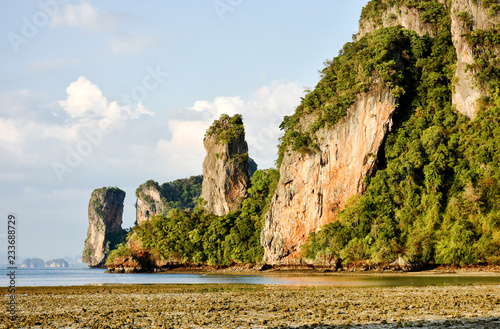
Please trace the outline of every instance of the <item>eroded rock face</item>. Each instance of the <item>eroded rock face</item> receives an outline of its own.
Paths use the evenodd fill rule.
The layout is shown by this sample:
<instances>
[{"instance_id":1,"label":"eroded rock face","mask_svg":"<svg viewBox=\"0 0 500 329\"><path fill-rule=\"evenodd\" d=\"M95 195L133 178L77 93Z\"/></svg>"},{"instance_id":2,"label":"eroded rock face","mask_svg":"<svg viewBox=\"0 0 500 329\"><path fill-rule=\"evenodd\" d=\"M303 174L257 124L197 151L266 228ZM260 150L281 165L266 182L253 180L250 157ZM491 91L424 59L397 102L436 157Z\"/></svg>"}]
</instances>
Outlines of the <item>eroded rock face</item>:
<instances>
[{"instance_id":1,"label":"eroded rock face","mask_svg":"<svg viewBox=\"0 0 500 329\"><path fill-rule=\"evenodd\" d=\"M473 76L474 72L467 70L467 66L475 63L474 58L473 49L463 35L477 29L488 30L495 28L496 24L500 23L500 19L498 15L489 18L487 11L476 1L472 0L454 0L452 5L451 12L452 23L451 25L452 39L457 52L457 66L455 75L457 79L452 97L452 101L458 111L472 119L475 118L478 108L477 100L484 94L477 85ZM469 13L470 20L464 19L464 15L460 14L465 12ZM500 49L497 49L496 55L500 57Z\"/></svg>"},{"instance_id":2,"label":"eroded rock face","mask_svg":"<svg viewBox=\"0 0 500 329\"><path fill-rule=\"evenodd\" d=\"M479 98L486 95L480 88L475 80L473 70L467 70L467 66L475 64L473 49L470 43L466 40L465 35L475 30L490 30L500 23L500 17L498 14L492 16L488 14L488 10L483 7L480 1L470 0L455 0L451 2L451 9L445 0L438 0L450 11L451 19L451 30L453 43L456 49L457 55L457 59L454 88L452 96L452 102L455 106L457 111L474 120L478 110L478 102ZM413 8L409 8L404 6L399 8L395 6L386 10L381 17L382 26L373 19L361 19L359 25L359 31L357 35L357 40L381 27L385 27L400 25L406 28L414 31L421 36L428 34L435 37L437 27L430 23L423 22L422 17L423 11ZM500 46L495 51L495 56L500 56ZM470 18L466 18L469 14Z\"/></svg>"},{"instance_id":3,"label":"eroded rock face","mask_svg":"<svg viewBox=\"0 0 500 329\"><path fill-rule=\"evenodd\" d=\"M395 7L389 8L382 16L382 26L378 26L373 20L360 20L359 25L359 30L357 36L357 41L367 34L371 33L377 29L383 27L387 27L400 25L407 29L415 31L418 35L423 36L427 34L431 36L435 36L436 29L433 23L423 22L421 18L423 12L415 8L409 8L405 6L399 7Z\"/></svg>"},{"instance_id":4,"label":"eroded rock face","mask_svg":"<svg viewBox=\"0 0 500 329\"><path fill-rule=\"evenodd\" d=\"M111 262L106 263L106 266L110 272L117 273L134 273L141 272L143 269L139 262L132 256L118 256Z\"/></svg>"},{"instance_id":5,"label":"eroded rock face","mask_svg":"<svg viewBox=\"0 0 500 329\"><path fill-rule=\"evenodd\" d=\"M136 220L138 225L148 220L153 216L159 214L163 211L167 209L167 207L161 198L161 189L158 183L151 180L139 186L139 187L136 191L137 202L136 205Z\"/></svg>"},{"instance_id":6,"label":"eroded rock face","mask_svg":"<svg viewBox=\"0 0 500 329\"><path fill-rule=\"evenodd\" d=\"M348 110L348 114L336 124L333 129L321 129L316 133L319 139L318 150L312 150L308 153L290 151L286 152L280 168L280 178L275 194L272 199L269 211L266 215L264 228L261 237L261 242L264 247L264 260L267 264L278 265L295 265L301 262L299 255L300 247L306 240L309 233L318 231L321 226L331 221L342 208L350 197L364 191L364 178L371 173L375 166L378 152L386 135L392 124L391 118L395 108L395 99L387 88L375 87L371 92L359 96L357 102Z\"/></svg>"},{"instance_id":7,"label":"eroded rock face","mask_svg":"<svg viewBox=\"0 0 500 329\"><path fill-rule=\"evenodd\" d=\"M82 261L86 263L91 267L103 267L110 250L110 243L113 235L122 231L122 224L123 204L125 196L125 192L117 188L110 188L103 187L92 192L88 210L89 222L87 237L82 257Z\"/></svg>"},{"instance_id":8,"label":"eroded rock face","mask_svg":"<svg viewBox=\"0 0 500 329\"><path fill-rule=\"evenodd\" d=\"M230 212L241 208L242 201L247 197L247 191L249 184L248 159L248 146L245 140L245 135L241 115L237 115L230 117L226 115L222 115L220 119L215 121L212 126L208 129L204 139L204 147L207 153L203 163L203 175L202 192L201 197L205 202L204 206L207 211L216 215L221 216L225 215Z\"/></svg>"}]
</instances>

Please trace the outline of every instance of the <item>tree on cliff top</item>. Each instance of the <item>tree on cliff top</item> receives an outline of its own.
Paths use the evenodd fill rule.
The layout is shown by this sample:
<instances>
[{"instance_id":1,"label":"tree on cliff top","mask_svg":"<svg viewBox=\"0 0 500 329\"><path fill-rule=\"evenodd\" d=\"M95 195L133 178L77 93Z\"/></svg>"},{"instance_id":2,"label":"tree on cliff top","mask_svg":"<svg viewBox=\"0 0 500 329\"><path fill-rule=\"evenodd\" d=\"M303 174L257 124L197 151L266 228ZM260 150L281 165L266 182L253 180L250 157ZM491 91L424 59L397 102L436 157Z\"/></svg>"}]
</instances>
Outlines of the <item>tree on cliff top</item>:
<instances>
[{"instance_id":1,"label":"tree on cliff top","mask_svg":"<svg viewBox=\"0 0 500 329\"><path fill-rule=\"evenodd\" d=\"M212 125L207 131L205 135L205 138L210 135L216 136L216 142L224 145L234 140L239 140L243 137L244 139L244 127L242 118L242 114L237 114L232 117L226 114L222 114L220 118L214 121Z\"/></svg>"}]
</instances>

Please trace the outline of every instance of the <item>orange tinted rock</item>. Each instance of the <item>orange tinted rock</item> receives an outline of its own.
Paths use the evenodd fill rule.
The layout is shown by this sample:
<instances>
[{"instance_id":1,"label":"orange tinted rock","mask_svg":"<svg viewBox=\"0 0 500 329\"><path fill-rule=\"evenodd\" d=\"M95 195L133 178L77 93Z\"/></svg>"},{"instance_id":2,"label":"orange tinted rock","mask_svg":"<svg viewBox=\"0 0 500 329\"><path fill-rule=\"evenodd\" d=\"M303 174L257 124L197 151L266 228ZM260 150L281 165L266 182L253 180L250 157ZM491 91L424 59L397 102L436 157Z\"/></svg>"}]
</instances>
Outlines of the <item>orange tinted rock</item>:
<instances>
[{"instance_id":1,"label":"orange tinted rock","mask_svg":"<svg viewBox=\"0 0 500 329\"><path fill-rule=\"evenodd\" d=\"M318 149L302 152L286 151L280 170L280 180L266 217L261 239L265 250L264 261L269 264L299 264L301 260L299 255L300 247L306 240L310 232L316 232L325 224L335 220L336 214L342 209L349 198L364 191L364 179L375 168L377 155L384 139L392 124L392 115L395 109L395 100L389 89L376 87L370 92L359 96L357 101L348 111L347 115L331 129L324 128L315 133L319 140Z\"/></svg>"}]
</instances>

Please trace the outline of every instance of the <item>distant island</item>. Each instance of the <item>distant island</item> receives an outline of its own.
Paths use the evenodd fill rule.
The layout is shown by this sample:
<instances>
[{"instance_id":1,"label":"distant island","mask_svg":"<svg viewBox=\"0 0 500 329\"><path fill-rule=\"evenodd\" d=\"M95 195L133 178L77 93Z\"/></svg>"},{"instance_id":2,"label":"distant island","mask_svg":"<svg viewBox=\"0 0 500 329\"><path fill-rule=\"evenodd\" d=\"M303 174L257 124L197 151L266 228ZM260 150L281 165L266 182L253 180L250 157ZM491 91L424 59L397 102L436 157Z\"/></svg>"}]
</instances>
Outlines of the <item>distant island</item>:
<instances>
[{"instance_id":1,"label":"distant island","mask_svg":"<svg viewBox=\"0 0 500 329\"><path fill-rule=\"evenodd\" d=\"M66 268L70 267L70 265L65 259L61 258L56 259L52 259L48 261L44 261L43 259L37 258L27 258L21 263L20 267L23 268Z\"/></svg>"}]
</instances>

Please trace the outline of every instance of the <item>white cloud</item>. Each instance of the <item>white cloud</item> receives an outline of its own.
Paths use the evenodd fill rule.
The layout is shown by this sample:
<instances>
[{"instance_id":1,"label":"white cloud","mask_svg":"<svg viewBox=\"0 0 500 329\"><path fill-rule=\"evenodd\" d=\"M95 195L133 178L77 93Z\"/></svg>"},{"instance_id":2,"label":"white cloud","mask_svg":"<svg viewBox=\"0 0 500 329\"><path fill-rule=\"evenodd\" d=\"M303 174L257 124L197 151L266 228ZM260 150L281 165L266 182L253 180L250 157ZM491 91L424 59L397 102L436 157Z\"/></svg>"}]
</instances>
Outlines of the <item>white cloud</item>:
<instances>
[{"instance_id":1,"label":"white cloud","mask_svg":"<svg viewBox=\"0 0 500 329\"><path fill-rule=\"evenodd\" d=\"M4 149L8 151L17 155L20 155L20 151L17 147L17 143L20 141L21 134L14 121L15 120L0 118L0 141L1 141L0 145L2 145Z\"/></svg>"},{"instance_id":2,"label":"white cloud","mask_svg":"<svg viewBox=\"0 0 500 329\"><path fill-rule=\"evenodd\" d=\"M159 161L158 166L158 170L164 170L168 168L170 174L177 174L179 178L194 174L201 173L202 169L201 162L202 164L205 154L203 143L204 134L207 127L207 123L202 121L192 121L172 120L167 125L173 137L169 140L160 139L157 143L154 152L155 156Z\"/></svg>"},{"instance_id":3,"label":"white cloud","mask_svg":"<svg viewBox=\"0 0 500 329\"><path fill-rule=\"evenodd\" d=\"M107 101L98 87L83 76L81 76L76 81L71 83L66 89L68 96L66 100L58 102L67 114L74 118L82 117L91 113L93 114L104 115L107 109Z\"/></svg>"},{"instance_id":4,"label":"white cloud","mask_svg":"<svg viewBox=\"0 0 500 329\"><path fill-rule=\"evenodd\" d=\"M112 128L129 119L136 119L143 115L149 115L153 117L154 113L146 109L140 101L134 109L128 105L121 105L116 101L109 102L102 92L99 87L86 78L82 76L67 87L66 91L68 95L66 100L57 101L61 108L72 118L79 120L72 123L71 128L75 128L79 125L88 126L89 122L94 128Z\"/></svg>"},{"instance_id":5,"label":"white cloud","mask_svg":"<svg viewBox=\"0 0 500 329\"><path fill-rule=\"evenodd\" d=\"M2 104L1 117L24 117L32 113L34 108L42 101L44 95L27 90L16 90L14 91L4 91L0 92L0 104Z\"/></svg>"},{"instance_id":6,"label":"white cloud","mask_svg":"<svg viewBox=\"0 0 500 329\"><path fill-rule=\"evenodd\" d=\"M85 28L95 32L112 31L118 24L118 17L111 13L99 10L98 8L93 6L86 1L82 1L79 5L67 4L62 6L60 11L52 19L50 23L50 27L69 26Z\"/></svg>"},{"instance_id":7,"label":"white cloud","mask_svg":"<svg viewBox=\"0 0 500 329\"><path fill-rule=\"evenodd\" d=\"M140 101L134 106L121 104L116 101L109 101L103 94L99 87L84 77L80 77L66 88L67 95L66 99L55 102L48 108L41 108L35 105L35 101L40 99L39 95L26 91L19 91L0 94L0 100L5 100L5 110L0 117L0 155L2 150L16 156L19 163L30 165L38 165L52 161L58 152L64 154L68 148L89 139L97 130L100 140L104 135L117 134L133 120L146 116L154 116L153 112L147 110ZM51 113L49 108L58 109L57 113ZM39 112L45 112L41 116Z\"/></svg>"}]
</instances>

